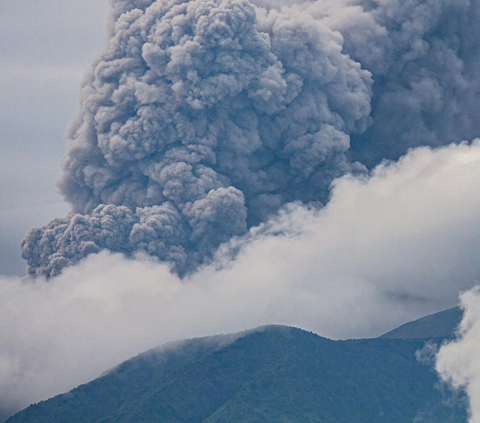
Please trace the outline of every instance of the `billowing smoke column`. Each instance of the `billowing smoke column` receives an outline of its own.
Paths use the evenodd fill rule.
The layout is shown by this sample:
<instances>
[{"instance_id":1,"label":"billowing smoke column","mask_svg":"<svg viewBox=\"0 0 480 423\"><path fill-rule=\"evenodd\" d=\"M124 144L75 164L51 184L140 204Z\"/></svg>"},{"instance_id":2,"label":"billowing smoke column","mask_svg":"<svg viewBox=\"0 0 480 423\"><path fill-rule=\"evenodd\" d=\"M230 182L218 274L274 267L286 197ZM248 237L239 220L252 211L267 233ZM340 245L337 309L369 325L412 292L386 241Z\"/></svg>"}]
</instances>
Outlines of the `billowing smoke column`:
<instances>
[{"instance_id":1,"label":"billowing smoke column","mask_svg":"<svg viewBox=\"0 0 480 423\"><path fill-rule=\"evenodd\" d=\"M326 1L343 10L329 10L329 16L325 18L331 28L341 32L345 38L344 51L373 73L374 81L372 104L373 125L362 135L352 135L352 157L370 167L384 159L396 159L410 148L420 145L439 146L464 140L471 140L480 135L480 111L478 105L480 101L480 2L476 0L399 0L348 1ZM320 17L325 15L320 6L312 6L312 14Z\"/></svg>"},{"instance_id":2,"label":"billowing smoke column","mask_svg":"<svg viewBox=\"0 0 480 423\"><path fill-rule=\"evenodd\" d=\"M477 0L432 0L322 1L291 5L262 0L254 4L246 0L197 0L187 1L113 0L109 41L88 73L81 91L81 109L67 132L69 143L59 187L74 209L71 215L30 231L21 246L31 275L54 276L64 267L102 249L131 254L142 251L172 264L173 270L183 275L211 257L220 244L265 220L288 202L325 203L332 180L348 172L362 172L383 158L396 158L414 145L440 145L480 135L480 114L476 106L479 95L479 8Z\"/></svg>"}]
</instances>

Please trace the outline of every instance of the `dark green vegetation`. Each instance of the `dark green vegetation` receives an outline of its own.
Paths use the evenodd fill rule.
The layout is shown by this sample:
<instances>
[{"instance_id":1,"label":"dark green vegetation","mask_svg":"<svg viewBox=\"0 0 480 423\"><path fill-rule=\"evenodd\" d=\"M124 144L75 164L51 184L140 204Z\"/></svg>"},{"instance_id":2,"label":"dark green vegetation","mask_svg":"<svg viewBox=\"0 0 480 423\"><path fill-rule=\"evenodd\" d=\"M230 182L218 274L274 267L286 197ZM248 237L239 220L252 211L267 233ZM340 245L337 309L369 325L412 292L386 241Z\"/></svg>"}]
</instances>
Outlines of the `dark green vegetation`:
<instances>
[{"instance_id":1,"label":"dark green vegetation","mask_svg":"<svg viewBox=\"0 0 480 423\"><path fill-rule=\"evenodd\" d=\"M417 339L383 339L332 341L298 329L276 326L271 326L236 336L224 336L192 340L160 350L152 350L122 364L102 377L71 392L32 406L9 419L7 423L137 423L141 422L172 423L299 423L318 422L329 423L422 422L439 423L467 421L462 399L458 398L446 402L431 366L417 361L414 353L425 345L425 341Z\"/></svg>"},{"instance_id":2,"label":"dark green vegetation","mask_svg":"<svg viewBox=\"0 0 480 423\"><path fill-rule=\"evenodd\" d=\"M421 339L430 338L451 338L454 336L455 330L461 320L463 313L461 309L456 307L444 311L427 316L412 322L407 323L381 336L381 338L388 338L393 339L398 338L409 339L417 338Z\"/></svg>"}]
</instances>

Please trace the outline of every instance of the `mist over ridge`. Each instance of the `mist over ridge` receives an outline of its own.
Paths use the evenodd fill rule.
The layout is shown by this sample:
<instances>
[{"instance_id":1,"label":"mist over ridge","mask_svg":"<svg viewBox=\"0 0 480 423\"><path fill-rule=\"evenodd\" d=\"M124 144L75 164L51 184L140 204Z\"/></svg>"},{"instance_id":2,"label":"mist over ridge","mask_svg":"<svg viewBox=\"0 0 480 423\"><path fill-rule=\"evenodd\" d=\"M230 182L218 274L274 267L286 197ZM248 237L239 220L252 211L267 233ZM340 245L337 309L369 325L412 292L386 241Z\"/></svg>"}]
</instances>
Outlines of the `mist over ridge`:
<instances>
[{"instance_id":1,"label":"mist over ridge","mask_svg":"<svg viewBox=\"0 0 480 423\"><path fill-rule=\"evenodd\" d=\"M333 339L375 337L405 322L456 305L459 291L469 290L480 275L480 141L436 148L416 148L398 161L377 166L368 178L347 176L335 181L330 202L320 210L295 204L263 226L251 230L248 237L233 240L234 261L224 245L211 265L204 266L182 279L171 272L167 264L145 254L133 259L107 250L88 256L77 265L67 267L58 277L27 279L0 277L0 338L0 397L3 411L12 412L92 380L104 371L140 352L172 340L234 332L271 323L300 327Z\"/></svg>"},{"instance_id":2,"label":"mist over ridge","mask_svg":"<svg viewBox=\"0 0 480 423\"><path fill-rule=\"evenodd\" d=\"M146 253L170 264L180 276L209 261L221 244L263 222L287 204L297 201L318 208L327 202L332 180L348 173L361 174L385 158L396 159L412 147L423 145L438 146L479 136L478 87L478 1L322 1L294 4L264 1L137 1L111 1L110 38L86 75L82 88L80 110L67 131L68 146L59 187L72 206L72 214L29 232L22 246L30 275L56 276L63 268L103 249L129 254Z\"/></svg>"}]
</instances>

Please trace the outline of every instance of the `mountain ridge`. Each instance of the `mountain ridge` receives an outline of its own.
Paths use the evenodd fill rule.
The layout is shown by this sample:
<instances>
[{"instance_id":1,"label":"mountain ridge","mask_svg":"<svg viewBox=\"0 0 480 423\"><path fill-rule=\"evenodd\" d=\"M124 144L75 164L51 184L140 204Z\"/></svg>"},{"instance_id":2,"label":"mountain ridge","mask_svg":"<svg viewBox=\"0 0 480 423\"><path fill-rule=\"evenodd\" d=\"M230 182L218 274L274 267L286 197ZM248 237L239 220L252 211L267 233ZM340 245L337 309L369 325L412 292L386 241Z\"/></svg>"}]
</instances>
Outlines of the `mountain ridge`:
<instances>
[{"instance_id":1,"label":"mountain ridge","mask_svg":"<svg viewBox=\"0 0 480 423\"><path fill-rule=\"evenodd\" d=\"M267 326L242 333L184 341L172 349L154 349L124 362L100 378L64 394L31 406L8 419L6 423L131 423L136 422L209 423L268 422L397 423L410 422L421 415L424 422L455 423L466 421L466 412L462 397L449 406L445 401L444 393L434 387L438 381L432 369L416 360L415 353L425 345L425 340L413 339L384 339L333 341L300 329L281 326Z\"/></svg>"},{"instance_id":2,"label":"mountain ridge","mask_svg":"<svg viewBox=\"0 0 480 423\"><path fill-rule=\"evenodd\" d=\"M414 339L443 338L449 339L454 337L456 329L460 322L463 315L462 309L458 307L455 307L425 316L416 320L408 322L380 336L379 338L400 339Z\"/></svg>"}]
</instances>

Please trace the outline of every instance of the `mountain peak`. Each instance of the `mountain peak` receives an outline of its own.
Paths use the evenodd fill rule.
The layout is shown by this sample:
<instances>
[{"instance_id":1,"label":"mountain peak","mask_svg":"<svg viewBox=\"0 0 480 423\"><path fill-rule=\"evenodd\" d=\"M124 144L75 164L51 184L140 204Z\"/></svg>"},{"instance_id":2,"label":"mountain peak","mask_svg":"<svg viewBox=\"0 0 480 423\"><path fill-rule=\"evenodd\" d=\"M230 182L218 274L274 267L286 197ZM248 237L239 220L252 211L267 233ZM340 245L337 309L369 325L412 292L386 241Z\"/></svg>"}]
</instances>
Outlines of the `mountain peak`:
<instances>
[{"instance_id":1,"label":"mountain peak","mask_svg":"<svg viewBox=\"0 0 480 423\"><path fill-rule=\"evenodd\" d=\"M413 339L442 338L453 338L455 334L455 331L461 320L463 313L459 307L455 307L450 309L426 316L417 320L407 323L380 336L379 338L400 339Z\"/></svg>"}]
</instances>

